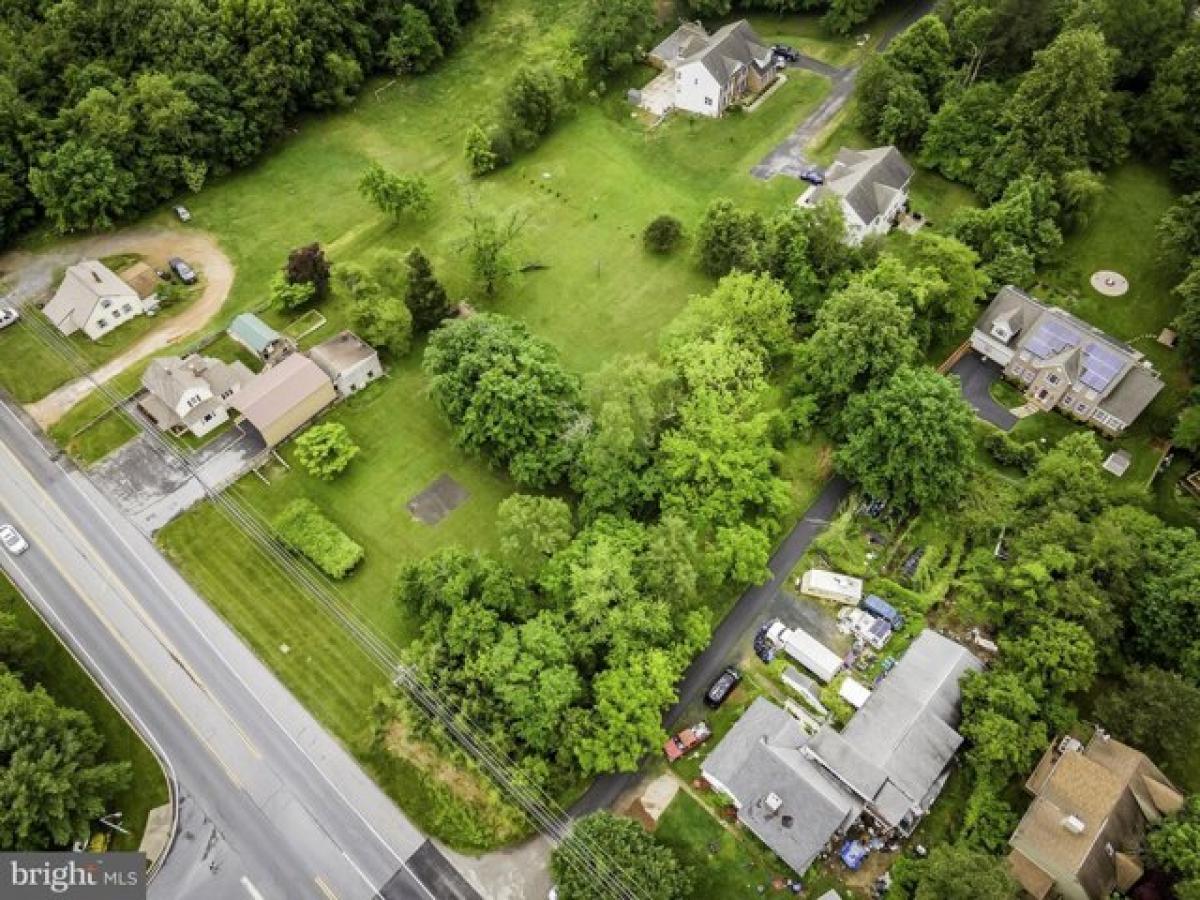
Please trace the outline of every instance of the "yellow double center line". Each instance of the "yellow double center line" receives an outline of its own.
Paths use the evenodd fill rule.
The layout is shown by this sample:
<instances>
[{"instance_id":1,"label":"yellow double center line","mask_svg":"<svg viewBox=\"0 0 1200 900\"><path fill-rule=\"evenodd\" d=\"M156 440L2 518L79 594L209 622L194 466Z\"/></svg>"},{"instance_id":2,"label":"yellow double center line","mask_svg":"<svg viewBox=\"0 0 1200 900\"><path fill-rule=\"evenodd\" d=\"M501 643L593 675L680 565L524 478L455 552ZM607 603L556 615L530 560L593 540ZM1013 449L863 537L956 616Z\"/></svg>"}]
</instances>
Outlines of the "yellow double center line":
<instances>
[{"instance_id":1,"label":"yellow double center line","mask_svg":"<svg viewBox=\"0 0 1200 900\"><path fill-rule=\"evenodd\" d=\"M1 440L4 455L25 473L34 489L44 499L46 511L58 510L60 520L75 537L80 548L88 548L91 563L99 566L106 573L110 586L123 595L137 616L186 672L188 676L224 714L256 760L262 758L261 754L233 717L208 689L182 655L162 632L124 584L104 561L96 549L79 531L69 517L65 515L29 469ZM242 785L240 780L167 689L146 666L114 625L67 570L57 555L50 550L51 545L39 529L22 522L39 539L39 548L53 563L57 571L70 585L146 677L153 684L206 748L236 786L240 789Z\"/></svg>"}]
</instances>

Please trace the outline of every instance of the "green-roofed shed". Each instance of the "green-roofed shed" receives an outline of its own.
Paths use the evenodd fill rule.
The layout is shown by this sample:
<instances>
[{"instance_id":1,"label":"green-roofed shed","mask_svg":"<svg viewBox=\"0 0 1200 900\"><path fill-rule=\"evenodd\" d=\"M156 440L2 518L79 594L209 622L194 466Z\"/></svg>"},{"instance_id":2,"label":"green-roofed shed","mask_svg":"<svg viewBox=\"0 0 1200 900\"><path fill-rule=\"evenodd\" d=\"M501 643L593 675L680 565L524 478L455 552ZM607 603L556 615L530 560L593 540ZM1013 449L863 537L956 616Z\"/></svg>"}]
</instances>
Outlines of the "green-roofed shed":
<instances>
[{"instance_id":1,"label":"green-roofed shed","mask_svg":"<svg viewBox=\"0 0 1200 900\"><path fill-rule=\"evenodd\" d=\"M235 317L227 330L230 337L261 359L268 360L279 351L287 342L282 335L255 315L250 313L243 313Z\"/></svg>"}]
</instances>

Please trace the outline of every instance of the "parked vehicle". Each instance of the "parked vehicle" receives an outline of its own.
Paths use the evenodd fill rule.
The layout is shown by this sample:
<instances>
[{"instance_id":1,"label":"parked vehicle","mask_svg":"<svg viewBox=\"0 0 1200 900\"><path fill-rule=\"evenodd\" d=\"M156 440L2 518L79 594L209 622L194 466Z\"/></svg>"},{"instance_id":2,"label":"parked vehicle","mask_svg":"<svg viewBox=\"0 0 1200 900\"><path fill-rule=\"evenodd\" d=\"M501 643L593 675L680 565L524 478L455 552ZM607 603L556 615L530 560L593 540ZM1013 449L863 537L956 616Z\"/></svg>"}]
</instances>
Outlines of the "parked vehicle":
<instances>
[{"instance_id":1,"label":"parked vehicle","mask_svg":"<svg viewBox=\"0 0 1200 900\"><path fill-rule=\"evenodd\" d=\"M16 556L21 554L28 550L29 546L27 542L17 530L11 524L5 523L0 526L0 542L12 555Z\"/></svg>"},{"instance_id":2,"label":"parked vehicle","mask_svg":"<svg viewBox=\"0 0 1200 900\"><path fill-rule=\"evenodd\" d=\"M720 707L736 687L742 678L741 674L735 667L727 667L712 684L706 693L704 699L705 704L714 708Z\"/></svg>"},{"instance_id":3,"label":"parked vehicle","mask_svg":"<svg viewBox=\"0 0 1200 900\"><path fill-rule=\"evenodd\" d=\"M17 322L20 318L19 313L15 307L4 306L0 308L0 329L4 329Z\"/></svg>"},{"instance_id":4,"label":"parked vehicle","mask_svg":"<svg viewBox=\"0 0 1200 900\"><path fill-rule=\"evenodd\" d=\"M188 285L194 284L197 280L197 275L187 262L179 257L174 257L167 262L170 269L181 282Z\"/></svg>"},{"instance_id":5,"label":"parked vehicle","mask_svg":"<svg viewBox=\"0 0 1200 900\"><path fill-rule=\"evenodd\" d=\"M811 166L804 169L800 175L801 179L813 185L821 185L825 183L825 177L823 172L819 167Z\"/></svg>"},{"instance_id":6,"label":"parked vehicle","mask_svg":"<svg viewBox=\"0 0 1200 900\"><path fill-rule=\"evenodd\" d=\"M184 223L190 222L192 218L190 211L184 205L178 205L173 208L173 210L179 220Z\"/></svg>"},{"instance_id":7,"label":"parked vehicle","mask_svg":"<svg viewBox=\"0 0 1200 900\"><path fill-rule=\"evenodd\" d=\"M763 662L769 663L774 659L776 651L776 647L768 637L768 633L773 622L765 622L759 629L753 641L753 647L756 654Z\"/></svg>"},{"instance_id":8,"label":"parked vehicle","mask_svg":"<svg viewBox=\"0 0 1200 900\"><path fill-rule=\"evenodd\" d=\"M711 736L711 731L705 722L701 721L695 725L682 730L676 735L668 739L664 745L664 752L669 761L674 761L680 758L705 741Z\"/></svg>"},{"instance_id":9,"label":"parked vehicle","mask_svg":"<svg viewBox=\"0 0 1200 900\"><path fill-rule=\"evenodd\" d=\"M801 58L801 53L790 45L778 44L772 47L772 52L777 59L782 59L789 63L797 63Z\"/></svg>"},{"instance_id":10,"label":"parked vehicle","mask_svg":"<svg viewBox=\"0 0 1200 900\"><path fill-rule=\"evenodd\" d=\"M860 604L860 608L874 616L884 620L895 630L899 630L904 627L905 617L887 601L875 594L869 594Z\"/></svg>"}]
</instances>

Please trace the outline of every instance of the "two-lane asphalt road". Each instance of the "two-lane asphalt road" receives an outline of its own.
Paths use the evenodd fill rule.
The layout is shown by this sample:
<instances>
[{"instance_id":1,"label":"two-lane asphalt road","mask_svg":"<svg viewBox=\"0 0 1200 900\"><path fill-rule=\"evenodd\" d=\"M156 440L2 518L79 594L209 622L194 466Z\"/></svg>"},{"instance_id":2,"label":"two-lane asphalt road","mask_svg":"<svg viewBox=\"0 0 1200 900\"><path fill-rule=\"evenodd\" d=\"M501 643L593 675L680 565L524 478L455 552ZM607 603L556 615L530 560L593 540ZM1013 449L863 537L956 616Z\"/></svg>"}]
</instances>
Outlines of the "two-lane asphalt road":
<instances>
[{"instance_id":1,"label":"two-lane asphalt road","mask_svg":"<svg viewBox=\"0 0 1200 900\"><path fill-rule=\"evenodd\" d=\"M180 802L174 846L151 886L151 896L168 900L248 897L252 900L315 898L478 898L454 869L163 558L79 473L56 463L12 409L0 403L0 520L13 522L32 546L18 558L1 553L4 569L169 766Z\"/></svg>"}]
</instances>

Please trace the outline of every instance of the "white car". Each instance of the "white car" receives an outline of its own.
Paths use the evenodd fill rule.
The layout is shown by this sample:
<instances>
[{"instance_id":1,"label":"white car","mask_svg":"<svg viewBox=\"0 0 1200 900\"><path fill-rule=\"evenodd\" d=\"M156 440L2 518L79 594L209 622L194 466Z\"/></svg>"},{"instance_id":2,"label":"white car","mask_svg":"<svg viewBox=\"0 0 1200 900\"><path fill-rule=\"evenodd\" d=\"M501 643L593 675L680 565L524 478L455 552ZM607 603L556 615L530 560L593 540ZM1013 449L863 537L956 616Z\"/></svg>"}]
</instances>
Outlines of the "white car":
<instances>
[{"instance_id":1,"label":"white car","mask_svg":"<svg viewBox=\"0 0 1200 900\"><path fill-rule=\"evenodd\" d=\"M6 523L0 526L0 541L9 552L13 555L19 555L23 553L29 548L29 544L11 524Z\"/></svg>"},{"instance_id":2,"label":"white car","mask_svg":"<svg viewBox=\"0 0 1200 900\"><path fill-rule=\"evenodd\" d=\"M0 306L0 329L6 328L18 321L19 314L15 307Z\"/></svg>"}]
</instances>

